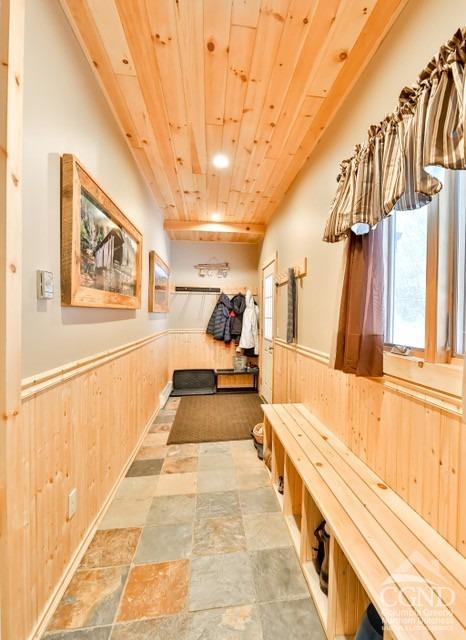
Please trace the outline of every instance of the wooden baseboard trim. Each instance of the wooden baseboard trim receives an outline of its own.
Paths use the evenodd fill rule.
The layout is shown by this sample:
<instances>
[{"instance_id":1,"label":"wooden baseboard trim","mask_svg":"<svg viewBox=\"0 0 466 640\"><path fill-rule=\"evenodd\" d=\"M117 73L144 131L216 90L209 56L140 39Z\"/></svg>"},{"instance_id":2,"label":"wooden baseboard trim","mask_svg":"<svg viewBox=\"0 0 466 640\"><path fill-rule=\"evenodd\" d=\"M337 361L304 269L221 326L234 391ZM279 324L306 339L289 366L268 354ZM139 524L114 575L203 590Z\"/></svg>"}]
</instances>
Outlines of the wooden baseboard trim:
<instances>
[{"instance_id":1,"label":"wooden baseboard trim","mask_svg":"<svg viewBox=\"0 0 466 640\"><path fill-rule=\"evenodd\" d=\"M171 379L169 379L159 397L159 408L163 408L168 400L170 395L173 388L173 384Z\"/></svg>"},{"instance_id":2,"label":"wooden baseboard trim","mask_svg":"<svg viewBox=\"0 0 466 640\"><path fill-rule=\"evenodd\" d=\"M168 332L170 334L206 334L206 329L198 328L190 328L188 329L169 329Z\"/></svg>"},{"instance_id":3,"label":"wooden baseboard trim","mask_svg":"<svg viewBox=\"0 0 466 640\"><path fill-rule=\"evenodd\" d=\"M22 401L28 398L73 378L131 352L163 337L169 333L165 330L146 337L94 355L39 374L22 380L21 389L22 387L21 396Z\"/></svg>"},{"instance_id":4,"label":"wooden baseboard trim","mask_svg":"<svg viewBox=\"0 0 466 640\"><path fill-rule=\"evenodd\" d=\"M72 578L97 530L100 521L114 497L119 486L123 478L124 478L152 424L161 408L159 404L153 412L128 460L109 493L97 515L91 524L69 563L56 588L46 604L42 612L34 629L28 637L28 640L39 640L45 632L52 616Z\"/></svg>"}]
</instances>

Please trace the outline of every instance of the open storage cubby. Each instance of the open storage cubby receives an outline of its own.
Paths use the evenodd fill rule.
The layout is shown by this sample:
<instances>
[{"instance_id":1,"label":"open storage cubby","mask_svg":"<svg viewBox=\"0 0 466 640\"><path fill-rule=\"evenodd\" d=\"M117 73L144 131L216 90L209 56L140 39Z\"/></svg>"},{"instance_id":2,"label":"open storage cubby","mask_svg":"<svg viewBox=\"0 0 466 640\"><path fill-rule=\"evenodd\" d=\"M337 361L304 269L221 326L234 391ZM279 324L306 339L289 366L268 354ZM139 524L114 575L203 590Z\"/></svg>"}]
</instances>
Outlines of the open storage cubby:
<instances>
[{"instance_id":1,"label":"open storage cubby","mask_svg":"<svg viewBox=\"0 0 466 640\"><path fill-rule=\"evenodd\" d=\"M313 561L315 554L316 541L314 532L324 519L320 511L306 487L304 487L302 494L302 511L301 540L300 559L303 571L323 626L327 633L328 619L328 596L320 589L320 580ZM330 555L332 550L330 545Z\"/></svg>"},{"instance_id":2,"label":"open storage cubby","mask_svg":"<svg viewBox=\"0 0 466 640\"><path fill-rule=\"evenodd\" d=\"M328 611L328 628L327 635L330 640L353 640L356 634L365 611L371 601L365 589L335 538L331 536L330 553ZM383 633L383 640L395 640L389 629L385 629Z\"/></svg>"},{"instance_id":3,"label":"open storage cubby","mask_svg":"<svg viewBox=\"0 0 466 640\"><path fill-rule=\"evenodd\" d=\"M285 521L292 534L293 545L299 552L299 561L327 640L354 640L360 628L365 637L374 635L370 628L375 627L384 640L404 640L411 637L462 638L463 627L458 602L439 601L437 590L431 579L433 574L428 568L435 559L435 552L442 553L441 584L458 594L461 556L366 465L302 404L264 405L266 449L271 442L272 476L273 484L278 490L278 478L283 475L283 496L279 496ZM413 563L412 555L419 552L426 562ZM415 585L416 591L408 594L405 588L407 582ZM325 558L316 558L319 545L323 545ZM390 592L390 602L385 601L386 589ZM328 570L328 583L321 578ZM375 608L366 611L371 600ZM447 619L448 633L442 633ZM422 607L417 597L422 592ZM438 626L439 614L442 620L442 628ZM422 628L422 634L411 633ZM387 627L382 633L383 619ZM325 524L326 535L321 535Z\"/></svg>"},{"instance_id":4,"label":"open storage cubby","mask_svg":"<svg viewBox=\"0 0 466 640\"><path fill-rule=\"evenodd\" d=\"M272 483L278 497L280 504L283 510L283 495L278 492L279 478L284 478L284 466L285 454L283 445L277 436L275 432L272 432L272 450L271 471Z\"/></svg>"},{"instance_id":5,"label":"open storage cubby","mask_svg":"<svg viewBox=\"0 0 466 640\"><path fill-rule=\"evenodd\" d=\"M264 462L270 470L272 485L277 495L312 598L328 640L354 640L357 631L370 599L365 589L336 538L332 529L331 515L325 493L315 477L309 473L305 458L301 451L293 447L293 442L286 431L282 431L278 437L272 422L265 415L264 420ZM316 554L317 540L314 532L325 519L330 537L328 547L329 561L328 596L323 592L320 585L320 577L315 567L314 560ZM387 629L383 635L384 640L395 640ZM278 491L280 479L283 478L283 495Z\"/></svg>"},{"instance_id":6,"label":"open storage cubby","mask_svg":"<svg viewBox=\"0 0 466 640\"><path fill-rule=\"evenodd\" d=\"M265 415L264 418L263 443L263 447L264 463L269 471L271 471L271 466L272 444L272 429L269 421Z\"/></svg>"},{"instance_id":7,"label":"open storage cubby","mask_svg":"<svg viewBox=\"0 0 466 640\"><path fill-rule=\"evenodd\" d=\"M287 522L294 543L298 554L300 554L301 542L302 506L303 483L290 458L286 454L284 469L284 497L283 512Z\"/></svg>"},{"instance_id":8,"label":"open storage cubby","mask_svg":"<svg viewBox=\"0 0 466 640\"><path fill-rule=\"evenodd\" d=\"M349 640L354 638L365 610L370 601L369 597L335 538L332 535L330 543L329 592L329 637L335 640Z\"/></svg>"}]
</instances>

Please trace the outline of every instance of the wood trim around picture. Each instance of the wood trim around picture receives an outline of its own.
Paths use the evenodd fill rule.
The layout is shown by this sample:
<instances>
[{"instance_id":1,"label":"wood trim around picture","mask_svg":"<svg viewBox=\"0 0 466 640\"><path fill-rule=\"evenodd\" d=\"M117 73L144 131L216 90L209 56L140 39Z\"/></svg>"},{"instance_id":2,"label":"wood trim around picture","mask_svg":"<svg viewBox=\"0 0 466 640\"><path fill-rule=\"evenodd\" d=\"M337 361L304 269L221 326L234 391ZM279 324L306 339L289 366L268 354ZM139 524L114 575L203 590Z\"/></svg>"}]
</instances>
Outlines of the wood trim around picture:
<instances>
[{"instance_id":1,"label":"wood trim around picture","mask_svg":"<svg viewBox=\"0 0 466 640\"><path fill-rule=\"evenodd\" d=\"M138 309L141 305L142 244L142 234L131 222L84 168L73 155L65 153L62 157L61 220L61 302L65 306L119 308L128 309Z\"/></svg>"},{"instance_id":2,"label":"wood trim around picture","mask_svg":"<svg viewBox=\"0 0 466 640\"><path fill-rule=\"evenodd\" d=\"M170 270L168 266L155 251L149 251L149 278L148 309L150 313L167 313L169 310L169 278Z\"/></svg>"}]
</instances>

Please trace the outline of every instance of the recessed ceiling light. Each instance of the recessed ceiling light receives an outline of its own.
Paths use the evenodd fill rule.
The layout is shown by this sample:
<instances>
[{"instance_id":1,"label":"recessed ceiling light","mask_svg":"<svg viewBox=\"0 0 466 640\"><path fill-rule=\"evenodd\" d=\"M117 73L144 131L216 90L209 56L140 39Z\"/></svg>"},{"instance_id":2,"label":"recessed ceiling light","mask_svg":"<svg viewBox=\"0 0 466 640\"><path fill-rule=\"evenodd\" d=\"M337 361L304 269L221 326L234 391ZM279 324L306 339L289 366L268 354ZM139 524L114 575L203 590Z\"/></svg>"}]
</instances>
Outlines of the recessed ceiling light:
<instances>
[{"instance_id":1,"label":"recessed ceiling light","mask_svg":"<svg viewBox=\"0 0 466 640\"><path fill-rule=\"evenodd\" d=\"M226 155L222 153L219 153L214 156L212 161L214 166L217 168L222 169L227 168L229 165L229 159Z\"/></svg>"},{"instance_id":2,"label":"recessed ceiling light","mask_svg":"<svg viewBox=\"0 0 466 640\"><path fill-rule=\"evenodd\" d=\"M221 214L219 213L212 213L211 215L211 219L214 221L220 221L221 219Z\"/></svg>"}]
</instances>

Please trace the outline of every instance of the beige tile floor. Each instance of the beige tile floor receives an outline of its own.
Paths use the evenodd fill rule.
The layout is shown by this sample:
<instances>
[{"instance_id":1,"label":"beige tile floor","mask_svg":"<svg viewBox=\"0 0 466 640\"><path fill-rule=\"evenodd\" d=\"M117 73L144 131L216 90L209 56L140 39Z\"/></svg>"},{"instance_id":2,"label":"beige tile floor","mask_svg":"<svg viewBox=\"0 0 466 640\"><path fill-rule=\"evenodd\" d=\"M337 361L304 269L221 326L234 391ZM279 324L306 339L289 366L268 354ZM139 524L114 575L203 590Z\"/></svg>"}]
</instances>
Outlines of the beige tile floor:
<instances>
[{"instance_id":1,"label":"beige tile floor","mask_svg":"<svg viewBox=\"0 0 466 640\"><path fill-rule=\"evenodd\" d=\"M166 446L168 435L180 400L170 399L157 418L101 522L97 532L54 614L44 639L57 640L323 640L324 634L312 603L285 523L265 469L258 459L251 441L240 441Z\"/></svg>"}]
</instances>

